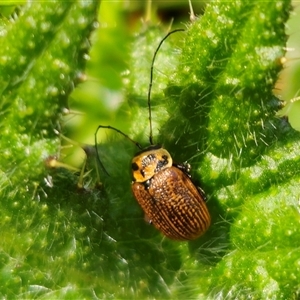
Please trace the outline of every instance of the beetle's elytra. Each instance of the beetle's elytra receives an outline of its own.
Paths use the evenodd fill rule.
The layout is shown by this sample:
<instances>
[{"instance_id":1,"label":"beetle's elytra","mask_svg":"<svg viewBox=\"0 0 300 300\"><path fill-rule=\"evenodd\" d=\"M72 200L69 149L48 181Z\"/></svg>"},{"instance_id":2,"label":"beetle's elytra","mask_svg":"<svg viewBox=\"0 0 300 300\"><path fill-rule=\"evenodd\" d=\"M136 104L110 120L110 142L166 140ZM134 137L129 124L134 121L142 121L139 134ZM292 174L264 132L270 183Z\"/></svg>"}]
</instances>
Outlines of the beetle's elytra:
<instances>
[{"instance_id":1,"label":"beetle's elytra","mask_svg":"<svg viewBox=\"0 0 300 300\"><path fill-rule=\"evenodd\" d=\"M197 188L191 179L187 165L180 165L174 164L171 156L168 151L158 145L153 145L152 136L151 107L150 100L153 66L157 52L165 39L172 33L184 30L180 29L169 32L160 43L156 50L152 61L148 97L148 102L150 126L150 146L144 149L136 142L121 131L113 127L100 125L95 134L95 143L97 146L97 133L100 128L104 128L113 129L127 138L137 146L141 151L136 154L132 160L132 173L133 177L132 188L133 193L137 201L143 210L146 218L151 223L167 237L174 240L192 240L198 238L207 230L210 225L210 215L207 208L203 191L199 188ZM99 162L103 166L100 160L97 152Z\"/></svg>"},{"instance_id":2,"label":"beetle's elytra","mask_svg":"<svg viewBox=\"0 0 300 300\"><path fill-rule=\"evenodd\" d=\"M144 211L148 220L159 230L169 238L177 240L190 240L195 239L204 233L210 225L210 216L204 200L204 196L196 187L184 167L180 168L173 164L170 154L164 149L158 146L148 148L134 157L132 161L132 169L134 181L132 185L133 194Z\"/></svg>"}]
</instances>

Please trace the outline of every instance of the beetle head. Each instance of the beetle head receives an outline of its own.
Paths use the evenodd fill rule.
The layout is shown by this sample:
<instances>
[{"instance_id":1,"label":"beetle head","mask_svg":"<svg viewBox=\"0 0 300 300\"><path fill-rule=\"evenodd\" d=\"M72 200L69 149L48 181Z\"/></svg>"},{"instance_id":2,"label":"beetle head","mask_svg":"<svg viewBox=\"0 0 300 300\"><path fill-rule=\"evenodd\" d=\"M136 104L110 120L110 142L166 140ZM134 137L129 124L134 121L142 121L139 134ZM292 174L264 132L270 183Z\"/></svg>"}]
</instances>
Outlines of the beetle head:
<instances>
[{"instance_id":1,"label":"beetle head","mask_svg":"<svg viewBox=\"0 0 300 300\"><path fill-rule=\"evenodd\" d=\"M134 181L139 182L144 182L148 180L152 177L158 172L166 168L171 167L173 162L171 156L168 151L164 149L159 145L152 145L147 148L137 153L132 160L132 170Z\"/></svg>"}]
</instances>

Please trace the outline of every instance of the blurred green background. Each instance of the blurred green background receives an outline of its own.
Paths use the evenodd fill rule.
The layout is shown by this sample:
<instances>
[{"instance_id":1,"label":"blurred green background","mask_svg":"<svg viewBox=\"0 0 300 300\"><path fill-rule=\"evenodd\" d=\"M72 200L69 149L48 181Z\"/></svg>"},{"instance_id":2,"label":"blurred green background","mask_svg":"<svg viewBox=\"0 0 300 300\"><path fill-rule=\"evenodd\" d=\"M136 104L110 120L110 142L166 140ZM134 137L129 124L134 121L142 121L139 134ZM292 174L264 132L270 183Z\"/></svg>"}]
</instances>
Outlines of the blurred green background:
<instances>
[{"instance_id":1,"label":"blurred green background","mask_svg":"<svg viewBox=\"0 0 300 300\"><path fill-rule=\"evenodd\" d=\"M279 98L286 102L286 106L282 111L282 115L287 115L292 126L300 132L300 101L290 101L294 98L300 96L300 80L299 82L300 74L300 5L299 1L293 1L294 10L291 14L291 18L287 24L287 33L289 36L287 46L287 50L285 67L283 71L282 71L275 90L275 94L279 96Z\"/></svg>"}]
</instances>

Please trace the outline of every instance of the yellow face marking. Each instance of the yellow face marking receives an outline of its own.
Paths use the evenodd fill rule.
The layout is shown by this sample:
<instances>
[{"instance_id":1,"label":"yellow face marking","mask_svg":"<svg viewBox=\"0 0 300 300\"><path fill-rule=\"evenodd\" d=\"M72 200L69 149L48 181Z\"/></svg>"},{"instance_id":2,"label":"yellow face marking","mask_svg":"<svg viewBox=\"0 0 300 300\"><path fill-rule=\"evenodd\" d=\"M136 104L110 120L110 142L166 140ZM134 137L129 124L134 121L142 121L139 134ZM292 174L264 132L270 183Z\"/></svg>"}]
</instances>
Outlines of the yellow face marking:
<instances>
[{"instance_id":1,"label":"yellow face marking","mask_svg":"<svg viewBox=\"0 0 300 300\"><path fill-rule=\"evenodd\" d=\"M152 177L156 173L166 168L171 167L173 162L171 156L168 151L162 148L157 149L153 149L149 150L147 149L144 151L137 154L132 160L132 169L134 181L139 182L144 182Z\"/></svg>"}]
</instances>

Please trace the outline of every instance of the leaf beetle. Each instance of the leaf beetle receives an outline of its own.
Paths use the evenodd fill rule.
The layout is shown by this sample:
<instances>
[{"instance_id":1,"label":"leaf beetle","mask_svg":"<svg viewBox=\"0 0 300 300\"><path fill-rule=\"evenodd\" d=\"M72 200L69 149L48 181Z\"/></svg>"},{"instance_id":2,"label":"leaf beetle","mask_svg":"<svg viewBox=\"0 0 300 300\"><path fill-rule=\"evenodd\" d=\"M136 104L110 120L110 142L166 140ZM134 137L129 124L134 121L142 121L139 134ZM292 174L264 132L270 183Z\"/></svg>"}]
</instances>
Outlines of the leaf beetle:
<instances>
[{"instance_id":1,"label":"leaf beetle","mask_svg":"<svg viewBox=\"0 0 300 300\"><path fill-rule=\"evenodd\" d=\"M133 194L139 204L145 213L145 218L167 237L174 240L186 241L195 239L204 234L210 225L210 215L205 202L205 195L203 191L193 183L190 173L190 166L187 164L175 164L169 152L160 146L153 143L152 129L151 106L150 100L153 74L153 68L156 56L160 47L169 35L179 31L184 31L184 29L177 29L168 33L160 42L154 54L152 61L150 75L150 80L148 94L148 102L150 134L149 136L150 146L144 149L140 144L118 129L110 126L99 125L95 133L95 145L97 145L97 133L102 128L111 129L119 133L128 139L137 146L140 150L133 158L131 163L133 180L131 185ZM106 171L100 160L97 147L96 148L97 157L102 168Z\"/></svg>"}]
</instances>

